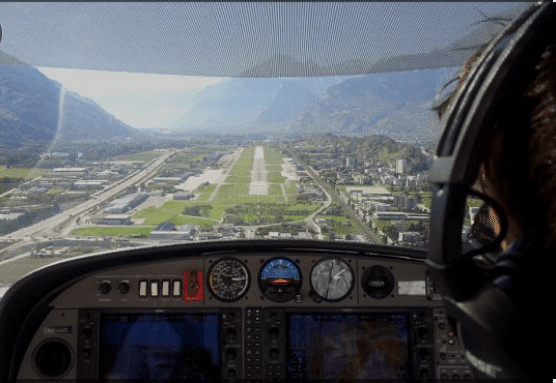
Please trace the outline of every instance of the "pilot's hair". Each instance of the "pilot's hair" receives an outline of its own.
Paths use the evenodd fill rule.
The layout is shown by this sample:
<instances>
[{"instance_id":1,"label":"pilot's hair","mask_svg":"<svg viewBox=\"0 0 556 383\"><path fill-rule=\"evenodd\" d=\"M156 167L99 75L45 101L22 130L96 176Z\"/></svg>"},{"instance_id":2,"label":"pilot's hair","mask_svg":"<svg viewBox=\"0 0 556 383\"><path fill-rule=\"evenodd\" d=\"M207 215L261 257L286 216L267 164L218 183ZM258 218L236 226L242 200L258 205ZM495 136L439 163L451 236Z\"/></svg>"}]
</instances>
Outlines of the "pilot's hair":
<instances>
[{"instance_id":1,"label":"pilot's hair","mask_svg":"<svg viewBox=\"0 0 556 383\"><path fill-rule=\"evenodd\" d=\"M497 200L508 214L515 220L521 233L528 235L534 234L544 239L545 244L556 249L556 45L547 45L539 58L533 58L530 65L510 78L512 85L506 88L502 96L489 110L485 119L488 129L481 129L480 137L481 145L477 153L485 171L485 175L493 185ZM445 109L453 102L454 95L466 76L478 62L482 49L472 56L459 72L460 81Z\"/></svg>"}]
</instances>

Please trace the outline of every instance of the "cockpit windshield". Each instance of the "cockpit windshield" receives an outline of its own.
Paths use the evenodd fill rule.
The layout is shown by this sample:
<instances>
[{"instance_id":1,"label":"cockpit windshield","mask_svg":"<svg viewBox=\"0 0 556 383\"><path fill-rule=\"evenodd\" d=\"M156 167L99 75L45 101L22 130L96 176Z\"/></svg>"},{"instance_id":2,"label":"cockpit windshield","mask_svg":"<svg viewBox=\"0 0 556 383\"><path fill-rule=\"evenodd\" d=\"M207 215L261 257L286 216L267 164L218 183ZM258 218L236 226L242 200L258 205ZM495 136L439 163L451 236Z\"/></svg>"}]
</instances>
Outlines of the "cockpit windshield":
<instances>
[{"instance_id":1,"label":"cockpit windshield","mask_svg":"<svg viewBox=\"0 0 556 383\"><path fill-rule=\"evenodd\" d=\"M28 272L57 261L110 249L229 239L312 239L382 244L414 249L416 257L422 257L427 248L432 188L427 176L441 132L438 118L432 107L439 91L444 94L467 58L525 7L522 3L353 3L15 3L0 3L0 289L4 290ZM478 206L469 206L468 229Z\"/></svg>"}]
</instances>

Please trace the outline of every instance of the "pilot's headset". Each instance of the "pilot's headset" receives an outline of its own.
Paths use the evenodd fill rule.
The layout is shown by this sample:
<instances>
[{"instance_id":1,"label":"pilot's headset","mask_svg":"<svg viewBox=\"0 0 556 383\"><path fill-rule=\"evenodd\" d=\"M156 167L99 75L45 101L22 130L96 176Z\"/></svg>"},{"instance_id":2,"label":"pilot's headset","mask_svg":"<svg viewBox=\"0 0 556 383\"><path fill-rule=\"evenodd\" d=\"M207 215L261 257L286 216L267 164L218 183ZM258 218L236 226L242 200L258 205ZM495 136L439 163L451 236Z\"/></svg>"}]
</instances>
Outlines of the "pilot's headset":
<instances>
[{"instance_id":1,"label":"pilot's headset","mask_svg":"<svg viewBox=\"0 0 556 383\"><path fill-rule=\"evenodd\" d=\"M485 138L489 136L489 129L498 129L490 121L489 111L497 107L499 101L511 91L521 95L532 79L524 77L538 62L545 47L556 42L556 3L536 3L531 5L496 37L477 58L476 64L459 86L442 120L443 132L429 177L434 186L431 211L429 253L426 262L429 274L442 296L446 314L465 350L466 357L471 365L476 379L494 378L516 380L532 380L539 377L547 369L555 371L554 361L547 357L553 354L554 323L553 308L556 283L550 283L544 277L543 253L547 249L539 247L542 242L530 236L514 242L512 257L504 258L504 253L497 258L487 255L498 248L507 231L507 221L501 206L474 188L481 162L488 151ZM498 216L501 227L500 234L489 243L465 240L465 222L470 208L465 206L470 196L488 203ZM488 214L475 214L475 225L485 218ZM516 123L515 129L524 128ZM550 287L547 292L540 286ZM556 254L548 254L552 259ZM488 210L478 209L480 213Z\"/></svg>"}]
</instances>

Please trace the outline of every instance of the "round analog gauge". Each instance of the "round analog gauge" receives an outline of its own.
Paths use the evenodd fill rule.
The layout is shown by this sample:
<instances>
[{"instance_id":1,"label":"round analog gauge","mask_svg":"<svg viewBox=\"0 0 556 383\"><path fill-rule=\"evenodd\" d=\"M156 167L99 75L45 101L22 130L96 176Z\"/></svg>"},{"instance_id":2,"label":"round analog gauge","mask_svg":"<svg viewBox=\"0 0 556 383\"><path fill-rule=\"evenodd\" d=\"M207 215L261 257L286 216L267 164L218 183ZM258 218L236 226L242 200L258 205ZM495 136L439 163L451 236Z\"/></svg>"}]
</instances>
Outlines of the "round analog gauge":
<instances>
[{"instance_id":1,"label":"round analog gauge","mask_svg":"<svg viewBox=\"0 0 556 383\"><path fill-rule=\"evenodd\" d=\"M310 283L313 290L322 300L333 302L344 299L352 290L354 286L354 275L350 266L344 261L338 258L324 259L315 264L311 272Z\"/></svg>"},{"instance_id":2,"label":"round analog gauge","mask_svg":"<svg viewBox=\"0 0 556 383\"><path fill-rule=\"evenodd\" d=\"M272 258L263 265L259 274L259 286L263 294L269 299L276 302L285 302L295 297L299 291L302 281L301 271L295 263L285 258Z\"/></svg>"},{"instance_id":3,"label":"round analog gauge","mask_svg":"<svg viewBox=\"0 0 556 383\"><path fill-rule=\"evenodd\" d=\"M207 276L208 289L215 298L225 302L231 302L239 299L245 295L248 290L250 282L250 275L248 269L244 263L238 260L231 258L224 258L214 263L209 269Z\"/></svg>"}]
</instances>

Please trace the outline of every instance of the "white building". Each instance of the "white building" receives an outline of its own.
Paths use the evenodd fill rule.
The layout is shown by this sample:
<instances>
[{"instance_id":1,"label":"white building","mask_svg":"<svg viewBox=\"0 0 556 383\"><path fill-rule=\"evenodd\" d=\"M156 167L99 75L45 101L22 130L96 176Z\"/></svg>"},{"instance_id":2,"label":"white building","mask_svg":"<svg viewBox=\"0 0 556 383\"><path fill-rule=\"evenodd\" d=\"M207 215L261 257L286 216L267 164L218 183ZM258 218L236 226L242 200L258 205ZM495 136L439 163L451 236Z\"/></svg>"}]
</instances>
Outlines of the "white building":
<instances>
[{"instance_id":1,"label":"white building","mask_svg":"<svg viewBox=\"0 0 556 383\"><path fill-rule=\"evenodd\" d=\"M104 225L131 225L132 223L131 219L129 214L110 214L96 217L91 217L91 221L94 223Z\"/></svg>"},{"instance_id":2,"label":"white building","mask_svg":"<svg viewBox=\"0 0 556 383\"><path fill-rule=\"evenodd\" d=\"M420 239L420 233L416 232L400 232L399 235L398 239L399 241L408 242L412 242L419 241Z\"/></svg>"},{"instance_id":3,"label":"white building","mask_svg":"<svg viewBox=\"0 0 556 383\"><path fill-rule=\"evenodd\" d=\"M396 173L398 173L403 174L406 170L406 161L403 159L398 159L396 163Z\"/></svg>"},{"instance_id":4,"label":"white building","mask_svg":"<svg viewBox=\"0 0 556 383\"><path fill-rule=\"evenodd\" d=\"M149 195L145 193L134 193L136 194L131 194L119 199L112 201L104 210L105 213L124 213L133 208L137 206L147 199Z\"/></svg>"}]
</instances>

